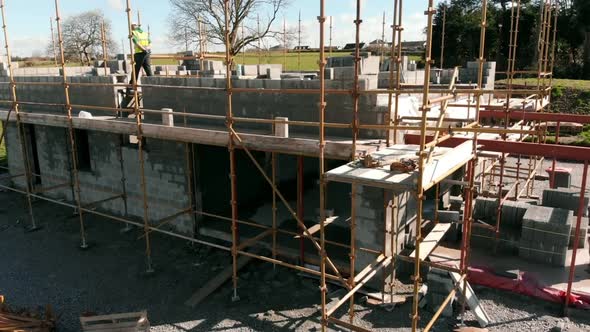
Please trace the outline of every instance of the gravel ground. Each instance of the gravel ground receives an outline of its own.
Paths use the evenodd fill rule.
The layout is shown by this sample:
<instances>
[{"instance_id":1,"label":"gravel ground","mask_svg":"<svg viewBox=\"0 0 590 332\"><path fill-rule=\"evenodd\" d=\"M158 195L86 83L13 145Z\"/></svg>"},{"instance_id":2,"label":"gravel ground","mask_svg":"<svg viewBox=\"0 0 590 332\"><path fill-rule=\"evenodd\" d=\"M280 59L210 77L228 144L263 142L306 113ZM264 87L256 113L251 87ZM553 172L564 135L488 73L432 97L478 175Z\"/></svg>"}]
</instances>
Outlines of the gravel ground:
<instances>
[{"instance_id":1,"label":"gravel ground","mask_svg":"<svg viewBox=\"0 0 590 332\"><path fill-rule=\"evenodd\" d=\"M71 210L43 202L35 202L35 213L42 229L32 233L25 233L27 217L22 196L0 191L0 294L4 294L11 305L33 309L50 304L58 316L58 331L80 331L78 317L85 312L103 314L125 312L147 309L154 331L319 331L319 293L316 280L303 277L292 271L261 262L252 262L240 272L239 302L231 303L231 285L226 284L195 308L186 307L183 303L206 282L231 263L231 258L227 252L191 245L183 241L157 234L152 235L153 258L157 272L146 277L144 257L145 244L138 230L120 234L120 224L92 216L86 216L87 233L92 247L85 251L78 250L79 238L78 218L73 216ZM476 292L493 321L489 331L548 331L558 326L568 331L590 331L590 312L574 310L569 319L560 317L560 306L505 292L477 287ZM355 324L378 331L410 331L411 300L389 311L385 308L366 304L362 297L357 297L355 309L358 315ZM453 317L439 319L434 327L434 331L451 331L458 321ZM330 285L329 294L331 300L344 293L341 289ZM425 325L432 316L427 310L421 310L421 326ZM465 315L465 324L473 326L477 324L470 312ZM347 319L347 312L343 309L336 313L343 319Z\"/></svg>"}]
</instances>

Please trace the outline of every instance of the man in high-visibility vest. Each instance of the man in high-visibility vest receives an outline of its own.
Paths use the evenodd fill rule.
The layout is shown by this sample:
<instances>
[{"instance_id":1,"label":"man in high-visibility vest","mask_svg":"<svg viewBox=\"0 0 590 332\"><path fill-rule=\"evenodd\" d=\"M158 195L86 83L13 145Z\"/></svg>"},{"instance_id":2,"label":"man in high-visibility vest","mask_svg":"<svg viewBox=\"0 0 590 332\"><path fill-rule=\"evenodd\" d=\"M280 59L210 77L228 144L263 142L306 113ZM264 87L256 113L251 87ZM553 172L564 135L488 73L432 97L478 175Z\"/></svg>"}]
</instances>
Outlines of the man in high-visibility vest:
<instances>
[{"instance_id":1,"label":"man in high-visibility vest","mask_svg":"<svg viewBox=\"0 0 590 332\"><path fill-rule=\"evenodd\" d=\"M150 56L151 51L150 47L151 45L151 41L147 32L144 32L138 24L134 22L131 24L132 32L132 39L134 46L135 77L136 81L138 78L142 67L145 71L146 76L152 76ZM133 77L129 83L132 84L133 82Z\"/></svg>"}]
</instances>

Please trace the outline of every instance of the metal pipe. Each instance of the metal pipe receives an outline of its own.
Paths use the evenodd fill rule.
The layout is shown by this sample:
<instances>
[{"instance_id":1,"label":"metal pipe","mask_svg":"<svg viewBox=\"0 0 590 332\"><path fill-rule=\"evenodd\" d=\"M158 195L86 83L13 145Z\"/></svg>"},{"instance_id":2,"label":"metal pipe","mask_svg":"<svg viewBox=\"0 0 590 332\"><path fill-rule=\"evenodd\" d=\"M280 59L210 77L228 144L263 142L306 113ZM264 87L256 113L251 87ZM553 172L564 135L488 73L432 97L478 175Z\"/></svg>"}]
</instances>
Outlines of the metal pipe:
<instances>
[{"instance_id":1,"label":"metal pipe","mask_svg":"<svg viewBox=\"0 0 590 332\"><path fill-rule=\"evenodd\" d=\"M230 162L230 179L231 195L230 202L232 213L232 223L231 227L232 235L232 276L233 294L232 301L236 301L240 299L237 293L237 287L238 279L237 275L238 235L238 226L236 220L238 219L237 200L236 162L234 145L235 133L233 130L233 122L234 124L232 105L232 93L231 68L233 64L233 55L230 50L231 45L230 34L230 0L224 0L224 32L226 75L227 106L226 104L226 125L228 129L229 138L228 145L228 150Z\"/></svg>"},{"instance_id":2,"label":"metal pipe","mask_svg":"<svg viewBox=\"0 0 590 332\"><path fill-rule=\"evenodd\" d=\"M356 0L356 19L354 20L355 28L355 36L354 67L353 89L352 100L353 104L352 125L352 137L351 160L354 160L356 156L356 149L359 132L359 92L360 89L359 84L360 56L360 26L362 22L361 17L361 0Z\"/></svg>"},{"instance_id":3,"label":"metal pipe","mask_svg":"<svg viewBox=\"0 0 590 332\"><path fill-rule=\"evenodd\" d=\"M68 127L71 152L71 173L73 181L75 193L74 197L77 207L79 218L80 227L81 245L80 247L84 249L87 248L83 211L81 209L81 192L78 169L78 158L74 128L73 127L73 122L72 107L70 101L70 94L67 79L63 41L60 13L59 10L59 0L55 0L56 22L58 38L58 42L60 53L60 63L62 71L63 82L65 98L65 109L67 113Z\"/></svg>"},{"instance_id":4,"label":"metal pipe","mask_svg":"<svg viewBox=\"0 0 590 332\"><path fill-rule=\"evenodd\" d=\"M423 184L424 171L426 166L425 161L427 154L425 150L426 140L426 124L427 110L430 84L424 84L422 103L422 116L420 132L420 142L418 166L419 171L416 189L417 201L416 238L413 282L414 286L413 288L412 323L412 332L416 332L419 327L419 315L418 294L421 281L420 272L420 247L422 240L422 227L423 209L425 197L424 193ZM425 51L425 59L424 82L429 82L431 69L432 50L433 17L436 12L433 0L429 0L428 4L428 8L425 14L427 17L427 37Z\"/></svg>"},{"instance_id":5,"label":"metal pipe","mask_svg":"<svg viewBox=\"0 0 590 332\"><path fill-rule=\"evenodd\" d=\"M326 17L325 16L325 0L320 0L320 12L318 17L319 27L319 78L320 82L319 105L319 121L320 125L319 130L319 192L320 234L320 240L319 249L321 258L320 267L320 281L321 303L321 328L322 332L326 332L328 325L328 317L326 303L327 292L326 279L326 261L325 238L325 208L326 204L325 199L325 192L326 188L325 177L325 129L324 125L325 119L326 102L325 95L325 70L326 64L324 43L325 39L324 33Z\"/></svg>"},{"instance_id":6,"label":"metal pipe","mask_svg":"<svg viewBox=\"0 0 590 332\"><path fill-rule=\"evenodd\" d=\"M568 305L569 306L572 289L573 279L575 274L577 253L579 241L581 233L580 229L581 227L582 218L587 207L585 205L585 197L586 191L588 170L588 166L589 162L585 161L582 175L582 179L580 193L575 230L575 234L573 242L573 248L568 279L567 291L566 292L564 308L564 312L567 316Z\"/></svg>"},{"instance_id":7,"label":"metal pipe","mask_svg":"<svg viewBox=\"0 0 590 332\"><path fill-rule=\"evenodd\" d=\"M135 71L135 61L134 56L131 56L131 61L130 65L132 69L132 78L134 107L134 111L137 129L138 153L140 168L140 177L143 205L143 227L145 236L146 250L146 272L150 273L154 272L152 265L151 246L149 232L149 220L147 196L147 186L145 176L145 165L143 149L144 142L143 129L141 119L143 114L139 108L139 102L137 74ZM126 5L129 47L132 52L134 48L132 38L133 38L131 25L132 21L130 0L126 0Z\"/></svg>"}]
</instances>

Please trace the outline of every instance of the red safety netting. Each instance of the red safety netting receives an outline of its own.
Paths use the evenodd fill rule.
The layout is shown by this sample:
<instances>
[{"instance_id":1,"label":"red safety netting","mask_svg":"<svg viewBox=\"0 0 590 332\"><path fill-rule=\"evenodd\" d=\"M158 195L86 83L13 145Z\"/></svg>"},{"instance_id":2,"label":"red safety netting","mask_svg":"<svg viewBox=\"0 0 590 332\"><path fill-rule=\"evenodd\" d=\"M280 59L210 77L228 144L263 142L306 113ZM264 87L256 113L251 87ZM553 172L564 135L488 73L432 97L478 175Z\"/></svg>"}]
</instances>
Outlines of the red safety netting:
<instances>
[{"instance_id":1,"label":"red safety netting","mask_svg":"<svg viewBox=\"0 0 590 332\"><path fill-rule=\"evenodd\" d=\"M513 279L495 274L492 269L485 267L470 267L468 273L468 279L470 283L497 289L505 290L537 298L547 301L559 303L564 303L566 295L565 291L545 286L532 274L521 270L517 279ZM590 309L590 294L577 292L572 292L569 302L571 305L579 308Z\"/></svg>"}]
</instances>

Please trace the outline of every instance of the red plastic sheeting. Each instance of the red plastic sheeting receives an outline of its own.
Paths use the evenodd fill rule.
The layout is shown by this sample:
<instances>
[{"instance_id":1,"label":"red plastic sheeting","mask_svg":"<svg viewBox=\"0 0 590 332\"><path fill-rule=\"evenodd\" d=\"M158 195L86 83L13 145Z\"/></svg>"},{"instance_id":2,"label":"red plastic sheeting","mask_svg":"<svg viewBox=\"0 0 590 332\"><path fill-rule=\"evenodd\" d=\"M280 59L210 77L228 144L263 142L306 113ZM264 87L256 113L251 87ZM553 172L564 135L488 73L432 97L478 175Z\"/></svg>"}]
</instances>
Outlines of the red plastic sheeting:
<instances>
[{"instance_id":1,"label":"red plastic sheeting","mask_svg":"<svg viewBox=\"0 0 590 332\"><path fill-rule=\"evenodd\" d=\"M522 271L520 273L518 279L512 279L494 274L492 269L484 267L470 267L468 273L468 279L470 283L497 289L504 290L541 299L547 301L559 303L564 303L566 292L555 288L547 287L542 284L530 273ZM574 307L586 309L590 309L590 294L582 293L576 293L572 292L570 302Z\"/></svg>"}]
</instances>

